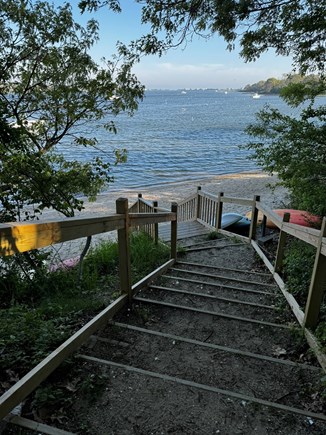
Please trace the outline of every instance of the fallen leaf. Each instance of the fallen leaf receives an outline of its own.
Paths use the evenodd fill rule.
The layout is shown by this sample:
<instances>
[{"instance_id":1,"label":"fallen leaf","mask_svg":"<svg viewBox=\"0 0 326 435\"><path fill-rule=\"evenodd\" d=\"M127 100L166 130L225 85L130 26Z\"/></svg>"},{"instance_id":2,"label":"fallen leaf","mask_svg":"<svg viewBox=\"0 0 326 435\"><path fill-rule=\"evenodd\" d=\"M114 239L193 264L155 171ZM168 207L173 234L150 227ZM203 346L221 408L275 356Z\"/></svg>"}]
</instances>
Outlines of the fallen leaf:
<instances>
[{"instance_id":1,"label":"fallen leaf","mask_svg":"<svg viewBox=\"0 0 326 435\"><path fill-rule=\"evenodd\" d=\"M287 351L285 349L278 346L276 347L275 347L273 351L273 355L278 357L284 355L288 354L287 353Z\"/></svg>"}]
</instances>

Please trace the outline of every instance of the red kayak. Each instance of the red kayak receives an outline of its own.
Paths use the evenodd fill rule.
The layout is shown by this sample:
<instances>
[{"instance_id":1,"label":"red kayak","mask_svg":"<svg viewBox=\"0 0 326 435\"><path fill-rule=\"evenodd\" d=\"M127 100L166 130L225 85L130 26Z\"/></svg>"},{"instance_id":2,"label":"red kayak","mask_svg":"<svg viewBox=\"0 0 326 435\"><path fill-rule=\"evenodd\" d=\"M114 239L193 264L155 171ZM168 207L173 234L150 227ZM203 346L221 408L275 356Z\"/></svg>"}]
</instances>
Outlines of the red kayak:
<instances>
[{"instance_id":1,"label":"red kayak","mask_svg":"<svg viewBox=\"0 0 326 435\"><path fill-rule=\"evenodd\" d=\"M308 212L307 211L291 209L274 209L276 210L272 210L277 214L278 214L282 219L285 213L290 213L290 221L288 222L295 224L308 227L313 227L319 225L321 221L320 217L319 217ZM272 227L276 227L275 226L270 220L269 222L270 226L267 223L267 226Z\"/></svg>"},{"instance_id":2,"label":"red kayak","mask_svg":"<svg viewBox=\"0 0 326 435\"><path fill-rule=\"evenodd\" d=\"M306 211L301 210L289 209L274 209L273 211L283 219L284 213L290 213L290 223L291 223L307 227L314 227L320 225L321 221L321 218ZM276 228L276 226L271 220L267 219L266 226L269 228ZM262 221L263 215L260 211L258 217L258 222L261 223ZM251 211L245 215L251 219Z\"/></svg>"}]
</instances>

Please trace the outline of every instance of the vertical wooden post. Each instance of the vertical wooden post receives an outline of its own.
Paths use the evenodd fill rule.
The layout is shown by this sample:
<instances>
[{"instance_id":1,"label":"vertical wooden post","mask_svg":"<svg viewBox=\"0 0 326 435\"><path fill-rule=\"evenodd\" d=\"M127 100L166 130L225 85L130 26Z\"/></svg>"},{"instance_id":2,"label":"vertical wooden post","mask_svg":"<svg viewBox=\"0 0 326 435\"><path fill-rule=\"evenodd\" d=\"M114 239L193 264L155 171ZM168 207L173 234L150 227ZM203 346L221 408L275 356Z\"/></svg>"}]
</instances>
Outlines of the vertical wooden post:
<instances>
[{"instance_id":1,"label":"vertical wooden post","mask_svg":"<svg viewBox=\"0 0 326 435\"><path fill-rule=\"evenodd\" d=\"M120 198L116 200L116 213L125 215L125 227L118 230L118 241L119 263L120 289L122 294L124 293L128 295L130 304L132 300L131 275L130 253L129 234L129 228L128 205L128 199L124 198Z\"/></svg>"},{"instance_id":2,"label":"vertical wooden post","mask_svg":"<svg viewBox=\"0 0 326 435\"><path fill-rule=\"evenodd\" d=\"M283 261L285 244L286 244L287 234L287 233L283 231L281 226L280 232L277 250L275 263L274 267L274 271L278 273L281 269ZM290 220L290 213L285 213L283 217L283 222L289 222Z\"/></svg>"},{"instance_id":3,"label":"vertical wooden post","mask_svg":"<svg viewBox=\"0 0 326 435\"><path fill-rule=\"evenodd\" d=\"M263 238L266 234L267 219L266 215L263 215L263 217L261 227L262 228L261 231L261 235Z\"/></svg>"},{"instance_id":4,"label":"vertical wooden post","mask_svg":"<svg viewBox=\"0 0 326 435\"><path fill-rule=\"evenodd\" d=\"M199 219L201 215L201 198L199 194L201 190L201 186L198 186L197 189L197 206L196 215L196 219Z\"/></svg>"},{"instance_id":5,"label":"vertical wooden post","mask_svg":"<svg viewBox=\"0 0 326 435\"><path fill-rule=\"evenodd\" d=\"M322 243L323 241L323 237L326 237L326 219L324 216L323 220L318 244L316 254L307 301L305 311L304 322L304 326L310 328L314 328L317 326L320 309L326 287L326 257L321 254Z\"/></svg>"},{"instance_id":6,"label":"vertical wooden post","mask_svg":"<svg viewBox=\"0 0 326 435\"><path fill-rule=\"evenodd\" d=\"M137 212L140 213L142 211L141 207L141 203L140 199L142 198L142 193L138 193L138 202L137 200L138 204L138 208Z\"/></svg>"},{"instance_id":7,"label":"vertical wooden post","mask_svg":"<svg viewBox=\"0 0 326 435\"><path fill-rule=\"evenodd\" d=\"M222 218L223 206L222 198L224 195L223 191L218 194L218 199L216 215L216 220L215 224L216 230L221 229Z\"/></svg>"},{"instance_id":8,"label":"vertical wooden post","mask_svg":"<svg viewBox=\"0 0 326 435\"><path fill-rule=\"evenodd\" d=\"M158 227L158 223L155 223L154 226L154 240L155 244L158 244L159 232ZM155 213L157 213L158 201L153 201L154 214Z\"/></svg>"},{"instance_id":9,"label":"vertical wooden post","mask_svg":"<svg viewBox=\"0 0 326 435\"><path fill-rule=\"evenodd\" d=\"M259 195L255 195L253 199L254 202L252 207L251 220L250 228L249 233L249 241L257 239L256 238L256 232L258 216L258 210L256 207L256 202L258 202L260 201L260 197Z\"/></svg>"},{"instance_id":10,"label":"vertical wooden post","mask_svg":"<svg viewBox=\"0 0 326 435\"><path fill-rule=\"evenodd\" d=\"M176 259L177 257L177 215L175 221L171 221L171 258ZM177 203L173 202L171 205L171 212L178 214L177 213L178 207Z\"/></svg>"}]
</instances>

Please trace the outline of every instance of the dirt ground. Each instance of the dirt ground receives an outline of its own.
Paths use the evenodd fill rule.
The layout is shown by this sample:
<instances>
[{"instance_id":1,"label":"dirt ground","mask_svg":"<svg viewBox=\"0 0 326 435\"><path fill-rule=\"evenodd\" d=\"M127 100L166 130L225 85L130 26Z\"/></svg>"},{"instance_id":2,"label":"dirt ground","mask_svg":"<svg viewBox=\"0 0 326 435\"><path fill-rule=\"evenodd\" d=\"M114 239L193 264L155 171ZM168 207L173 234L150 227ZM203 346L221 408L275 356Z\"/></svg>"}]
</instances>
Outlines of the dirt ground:
<instances>
[{"instance_id":1,"label":"dirt ground","mask_svg":"<svg viewBox=\"0 0 326 435\"><path fill-rule=\"evenodd\" d=\"M156 284L237 301L247 302L248 305L215 299L207 300L200 296L168 293L168 299L160 289L143 290L138 297L199 308L207 312L196 314L190 311L135 301L132 309L125 310L113 320L119 324L110 324L97 333L97 337L80 350L81 354L101 361L93 361L76 358L74 364L79 366L73 378L60 377L59 382L72 399L68 405L54 408L45 406L29 414L28 407L26 416L78 434L119 435L182 434L193 435L280 434L287 435L326 434L326 422L311 417L310 413L326 413L320 381L323 375L314 357L303 340L294 318L281 301L281 294L257 258L250 246L240 243L236 246L220 248L221 241L212 241L217 245L211 250L189 252L179 260L249 271L245 273L228 271L228 278L237 279L242 276L259 284L245 284L217 285L213 279L190 287L182 278L184 271L171 271L172 278L161 278ZM303 410L302 415L262 405L253 399L269 401ZM238 317L256 319L266 323L239 321ZM268 356L271 360L253 358L251 353ZM183 245L195 244L199 239L182 240ZM31 433L25 430L13 433L8 426L4 434ZM277 363L274 359L286 359L290 364ZM206 313L218 310L220 317ZM89 381L89 389L79 387ZM198 340L208 347L199 346ZM209 272L209 267L199 270ZM223 317L224 313L235 317ZM132 329L119 325L131 325ZM244 396L235 397L234 392ZM184 342L178 337L187 337Z\"/></svg>"}]
</instances>

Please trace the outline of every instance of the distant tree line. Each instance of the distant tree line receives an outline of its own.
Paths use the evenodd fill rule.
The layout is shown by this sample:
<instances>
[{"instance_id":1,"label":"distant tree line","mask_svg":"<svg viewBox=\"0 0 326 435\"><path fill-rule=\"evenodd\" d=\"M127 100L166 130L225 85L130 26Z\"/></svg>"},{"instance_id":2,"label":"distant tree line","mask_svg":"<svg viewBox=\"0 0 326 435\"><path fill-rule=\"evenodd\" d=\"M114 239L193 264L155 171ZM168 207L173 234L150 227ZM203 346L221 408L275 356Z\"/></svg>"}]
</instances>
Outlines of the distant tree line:
<instances>
[{"instance_id":1,"label":"distant tree line","mask_svg":"<svg viewBox=\"0 0 326 435\"><path fill-rule=\"evenodd\" d=\"M256 83L247 85L239 91L244 92L253 92L261 94L280 94L281 90L291 84L297 84L308 85L312 87L316 86L316 89L320 81L320 77L314 74L303 76L298 74L285 75L283 79L277 79L273 77L266 80L262 80Z\"/></svg>"}]
</instances>

